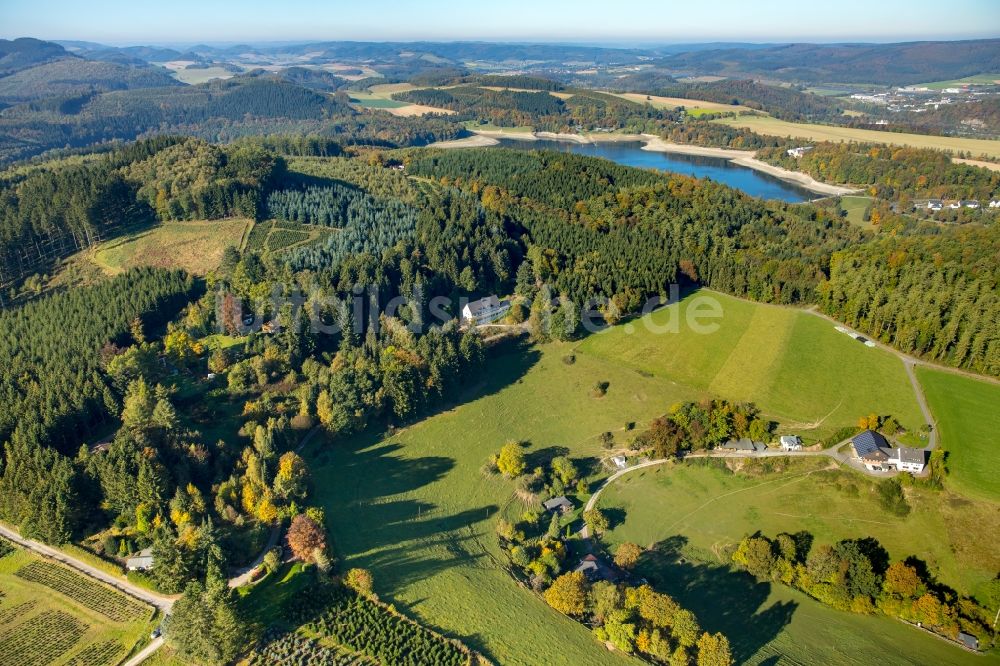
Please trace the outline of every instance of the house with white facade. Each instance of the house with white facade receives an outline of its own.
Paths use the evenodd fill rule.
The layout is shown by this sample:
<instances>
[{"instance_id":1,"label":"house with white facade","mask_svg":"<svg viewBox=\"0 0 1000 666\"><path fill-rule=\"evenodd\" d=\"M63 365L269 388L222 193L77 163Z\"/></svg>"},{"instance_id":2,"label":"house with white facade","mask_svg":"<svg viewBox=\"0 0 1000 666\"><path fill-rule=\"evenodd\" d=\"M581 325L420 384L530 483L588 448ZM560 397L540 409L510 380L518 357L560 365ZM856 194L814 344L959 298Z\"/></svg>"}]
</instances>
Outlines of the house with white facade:
<instances>
[{"instance_id":1,"label":"house with white facade","mask_svg":"<svg viewBox=\"0 0 1000 666\"><path fill-rule=\"evenodd\" d=\"M477 324L489 323L497 320L503 317L510 308L510 301L500 301L494 294L468 303L462 308L462 323L474 322Z\"/></svg>"},{"instance_id":2,"label":"house with white facade","mask_svg":"<svg viewBox=\"0 0 1000 666\"><path fill-rule=\"evenodd\" d=\"M925 450L906 447L892 447L886 439L878 432L867 430L853 438L852 443L856 456L869 471L898 471L918 474L922 472L925 466Z\"/></svg>"},{"instance_id":3,"label":"house with white facade","mask_svg":"<svg viewBox=\"0 0 1000 666\"><path fill-rule=\"evenodd\" d=\"M780 446L782 451L800 451L803 447L800 438L794 435L784 435L780 437Z\"/></svg>"}]
</instances>

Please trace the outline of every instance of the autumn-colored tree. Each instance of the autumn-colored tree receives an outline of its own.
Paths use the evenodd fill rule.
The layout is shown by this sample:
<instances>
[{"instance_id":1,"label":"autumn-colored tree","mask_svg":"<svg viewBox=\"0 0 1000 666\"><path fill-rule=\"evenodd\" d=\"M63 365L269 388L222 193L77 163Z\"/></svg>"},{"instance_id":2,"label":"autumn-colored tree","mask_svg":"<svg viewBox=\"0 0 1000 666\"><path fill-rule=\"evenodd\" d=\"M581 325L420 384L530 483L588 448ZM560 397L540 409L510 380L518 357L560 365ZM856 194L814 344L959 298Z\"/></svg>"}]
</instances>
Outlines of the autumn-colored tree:
<instances>
[{"instance_id":1,"label":"autumn-colored tree","mask_svg":"<svg viewBox=\"0 0 1000 666\"><path fill-rule=\"evenodd\" d=\"M698 666L730 666L734 663L728 639L722 633L710 634L706 632L699 638L697 645L698 650L697 663Z\"/></svg>"},{"instance_id":2,"label":"autumn-colored tree","mask_svg":"<svg viewBox=\"0 0 1000 666\"><path fill-rule=\"evenodd\" d=\"M278 469L274 481L274 493L282 498L296 500L304 500L306 495L308 478L308 471L305 461L296 452L288 451L281 456L278 463Z\"/></svg>"},{"instance_id":3,"label":"autumn-colored tree","mask_svg":"<svg viewBox=\"0 0 1000 666\"><path fill-rule=\"evenodd\" d=\"M560 575L544 593L544 598L549 605L561 613L572 616L579 616L584 613L586 606L588 587L587 579L582 572L574 572Z\"/></svg>"},{"instance_id":4,"label":"autumn-colored tree","mask_svg":"<svg viewBox=\"0 0 1000 666\"><path fill-rule=\"evenodd\" d=\"M942 606L939 600L930 593L926 593L913 603L913 614L916 621L921 623L930 627L934 627L939 625L941 621L941 614Z\"/></svg>"},{"instance_id":5,"label":"autumn-colored tree","mask_svg":"<svg viewBox=\"0 0 1000 666\"><path fill-rule=\"evenodd\" d=\"M501 449L497 459L497 467L500 472L509 478L513 478L519 476L525 471L526 467L525 457L521 445L517 442L512 441L505 444Z\"/></svg>"},{"instance_id":6,"label":"autumn-colored tree","mask_svg":"<svg viewBox=\"0 0 1000 666\"><path fill-rule=\"evenodd\" d=\"M637 562L643 551L641 547L636 544L629 542L625 542L620 545L615 553L614 560L616 565L624 569L630 570Z\"/></svg>"},{"instance_id":7,"label":"autumn-colored tree","mask_svg":"<svg viewBox=\"0 0 1000 666\"><path fill-rule=\"evenodd\" d=\"M349 588L362 595L369 596L372 594L373 584L373 578L371 574L368 570L359 568L352 568L345 573L344 580L344 584Z\"/></svg>"},{"instance_id":8,"label":"autumn-colored tree","mask_svg":"<svg viewBox=\"0 0 1000 666\"><path fill-rule=\"evenodd\" d=\"M322 551L326 549L326 537L324 529L312 519L305 515L299 514L293 519L287 533L286 539L293 556L303 561L311 561L314 557L314 552L318 549Z\"/></svg>"},{"instance_id":9,"label":"autumn-colored tree","mask_svg":"<svg viewBox=\"0 0 1000 666\"><path fill-rule=\"evenodd\" d=\"M583 517L585 523L592 534L600 534L607 530L609 526L609 522L605 514L599 509L594 509L584 512Z\"/></svg>"},{"instance_id":10,"label":"autumn-colored tree","mask_svg":"<svg viewBox=\"0 0 1000 666\"><path fill-rule=\"evenodd\" d=\"M895 562L886 570L883 588L886 593L905 599L910 599L919 596L922 587L922 583L916 569L902 562Z\"/></svg>"}]
</instances>

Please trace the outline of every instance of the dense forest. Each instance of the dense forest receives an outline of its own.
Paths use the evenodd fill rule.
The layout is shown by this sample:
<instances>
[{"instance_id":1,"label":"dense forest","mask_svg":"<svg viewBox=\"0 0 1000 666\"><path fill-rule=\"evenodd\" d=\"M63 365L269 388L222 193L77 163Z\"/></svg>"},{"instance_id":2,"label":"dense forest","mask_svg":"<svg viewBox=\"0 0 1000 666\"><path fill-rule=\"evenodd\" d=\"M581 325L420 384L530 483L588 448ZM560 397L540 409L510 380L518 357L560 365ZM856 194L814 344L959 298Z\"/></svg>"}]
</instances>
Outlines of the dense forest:
<instances>
[{"instance_id":1,"label":"dense forest","mask_svg":"<svg viewBox=\"0 0 1000 666\"><path fill-rule=\"evenodd\" d=\"M822 211L809 208L785 210L713 183L673 175L667 176L569 154L507 151L460 151L415 156L409 168L413 173L446 178L453 184L479 192L485 208L501 210L522 225L536 251L531 265L536 279L550 284L579 304L593 299L632 304L624 310L635 310L649 297L666 295L668 285L680 279L763 301L789 303L812 300L832 253L860 240L860 234Z\"/></svg>"},{"instance_id":2,"label":"dense forest","mask_svg":"<svg viewBox=\"0 0 1000 666\"><path fill-rule=\"evenodd\" d=\"M647 132L659 132L682 118L682 113L659 110L605 93L577 89L565 100L550 93L552 85L536 90L495 89L464 85L446 89L420 89L394 94L394 99L452 110L458 114L450 120L470 120L507 127L520 126L533 126L536 130L561 132L582 130L611 129L634 133ZM544 84L525 80L526 85L536 88Z\"/></svg>"},{"instance_id":3,"label":"dense forest","mask_svg":"<svg viewBox=\"0 0 1000 666\"><path fill-rule=\"evenodd\" d=\"M22 527L25 533L57 544L73 536L89 516L79 497L80 485L69 458L89 434L112 424L119 414L120 397L100 365L99 349L106 344L121 344L140 335L139 330L159 328L172 319L193 293L194 284L183 274L140 269L93 287L58 294L0 314L0 325L6 334L0 340L0 439L6 443L0 483L0 518Z\"/></svg>"},{"instance_id":4,"label":"dense forest","mask_svg":"<svg viewBox=\"0 0 1000 666\"><path fill-rule=\"evenodd\" d=\"M936 150L868 144L843 143L819 143L798 158L789 156L783 148L765 148L758 151L758 158L790 169L804 172L823 182L847 183L867 186L870 193L882 199L899 200L906 204L915 199L939 198L948 199L971 199L986 202L1000 195L1000 173L982 168L953 162L949 154Z\"/></svg>"},{"instance_id":5,"label":"dense forest","mask_svg":"<svg viewBox=\"0 0 1000 666\"><path fill-rule=\"evenodd\" d=\"M819 301L825 312L908 353L986 374L1000 375L1000 275L996 259L1000 250L1000 227L994 226L950 228L943 231L934 227L903 235L896 234L838 252L831 261L829 281L821 286Z\"/></svg>"}]
</instances>

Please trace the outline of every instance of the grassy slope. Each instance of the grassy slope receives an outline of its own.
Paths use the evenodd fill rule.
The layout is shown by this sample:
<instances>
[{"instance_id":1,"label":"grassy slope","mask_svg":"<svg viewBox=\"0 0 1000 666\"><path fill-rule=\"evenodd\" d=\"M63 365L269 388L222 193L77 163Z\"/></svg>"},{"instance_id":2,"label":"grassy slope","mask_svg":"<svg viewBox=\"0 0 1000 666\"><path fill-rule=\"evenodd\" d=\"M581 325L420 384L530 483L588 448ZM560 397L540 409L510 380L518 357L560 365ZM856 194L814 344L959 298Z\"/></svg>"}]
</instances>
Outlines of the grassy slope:
<instances>
[{"instance_id":1,"label":"grassy slope","mask_svg":"<svg viewBox=\"0 0 1000 666\"><path fill-rule=\"evenodd\" d=\"M362 436L310 455L318 502L326 507L335 548L345 567L360 566L373 570L377 592L417 619L456 637L502 664L623 664L623 657L606 652L583 627L555 613L530 592L516 585L502 569L493 529L496 512L512 498L513 483L498 478L484 479L479 471L488 456L509 439L530 440L532 452L553 447L567 447L574 456L600 456L599 433L621 428L626 421L645 421L663 412L669 403L694 396L686 389L584 356L571 366L560 360L570 347L552 344L537 352L513 354L491 361L488 383L475 389L460 407L438 414L385 439ZM606 398L590 398L590 390L598 379L611 382Z\"/></svg>"},{"instance_id":2,"label":"grassy slope","mask_svg":"<svg viewBox=\"0 0 1000 666\"><path fill-rule=\"evenodd\" d=\"M959 151L967 151L974 156L985 155L996 158L1000 156L1000 141L994 140L948 137L889 132L784 121L769 117L749 116L733 117L715 121L735 126L748 128L761 134L783 137L792 137L814 141L860 141L928 148L954 152Z\"/></svg>"},{"instance_id":3,"label":"grassy slope","mask_svg":"<svg viewBox=\"0 0 1000 666\"><path fill-rule=\"evenodd\" d=\"M894 416L912 430L921 424L920 413L902 364L889 353L866 347L837 331L823 319L792 309L755 304L705 290L682 299L681 303L656 311L629 326L620 326L590 337L578 346L581 352L641 370L715 396L754 402L771 418L779 422L783 431L793 431L809 440L822 438L842 427L853 425L859 416L873 411ZM723 314L718 331L700 335L685 324L691 306L701 294L721 304ZM677 333L654 334L645 326L646 321L662 327L674 316L680 322Z\"/></svg>"},{"instance_id":4,"label":"grassy slope","mask_svg":"<svg viewBox=\"0 0 1000 666\"><path fill-rule=\"evenodd\" d=\"M958 375L918 366L916 372L937 424L942 445L949 453L947 464L949 469L948 485L969 496L1000 500L1000 479L996 471L1000 458L1000 441L996 438L1000 428L1000 386Z\"/></svg>"},{"instance_id":5,"label":"grassy slope","mask_svg":"<svg viewBox=\"0 0 1000 666\"><path fill-rule=\"evenodd\" d=\"M239 246L241 238L249 222L243 218L211 221L168 222L102 243L94 250L86 253L89 258L107 274L114 275L136 266L150 266L182 268L196 275L203 275L220 264L224 249L230 245Z\"/></svg>"},{"instance_id":6,"label":"grassy slope","mask_svg":"<svg viewBox=\"0 0 1000 666\"><path fill-rule=\"evenodd\" d=\"M659 467L635 472L618 480L601 495L601 505L620 521L604 539L613 545L629 540L647 546L679 538L684 562L665 555L645 555L639 571L698 614L706 629L724 631L736 645L737 655L750 663L931 664L1000 663L1000 658L978 659L955 647L889 619L858 616L830 609L785 586L754 582L748 575L729 572L717 556L723 547L758 529L772 535L780 531L810 530L820 543L859 536L875 535L895 558L913 554L925 559L944 581L972 586L996 573L1000 560L988 544L978 544L976 535L1000 529L995 506L932 494L911 496L914 509L906 519L882 515L872 497L852 497L809 471L825 463L813 460L800 462L785 472L756 478L730 475L704 466ZM925 534L948 534L958 552L952 553L948 541L918 538ZM848 480L853 475L847 472L837 476Z\"/></svg>"},{"instance_id":7,"label":"grassy slope","mask_svg":"<svg viewBox=\"0 0 1000 666\"><path fill-rule=\"evenodd\" d=\"M846 213L846 217L847 221L854 225L864 229L872 229L871 223L863 219L865 211L872 203L874 199L864 196L845 196L840 198L841 206Z\"/></svg>"},{"instance_id":8,"label":"grassy slope","mask_svg":"<svg viewBox=\"0 0 1000 666\"><path fill-rule=\"evenodd\" d=\"M124 658L139 642L144 642L152 627L150 619L154 613L150 607L148 619L127 623L117 622L83 606L43 585L24 580L14 575L16 571L39 558L27 551L18 549L14 553L0 559L0 589L4 594L0 599L0 614L22 603L34 601L34 606L27 612L0 624L0 640L24 630L38 614L53 610L63 611L90 626L87 633L58 659L48 662L53 666L62 665L87 646L113 640L121 645L119 656ZM0 655L0 664L4 656Z\"/></svg>"}]
</instances>

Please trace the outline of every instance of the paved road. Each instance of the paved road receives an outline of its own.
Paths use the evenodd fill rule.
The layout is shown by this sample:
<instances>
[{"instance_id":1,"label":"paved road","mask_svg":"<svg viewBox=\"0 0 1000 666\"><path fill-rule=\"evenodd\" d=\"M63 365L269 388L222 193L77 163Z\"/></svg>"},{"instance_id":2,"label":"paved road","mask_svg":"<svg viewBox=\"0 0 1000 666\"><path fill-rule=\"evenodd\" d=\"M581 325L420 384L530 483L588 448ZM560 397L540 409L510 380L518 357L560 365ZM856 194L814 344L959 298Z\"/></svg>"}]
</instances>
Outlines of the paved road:
<instances>
[{"instance_id":1,"label":"paved road","mask_svg":"<svg viewBox=\"0 0 1000 666\"><path fill-rule=\"evenodd\" d=\"M109 585L131 596L155 607L165 614L169 613L174 603L174 598L160 595L138 586L125 579L114 576L85 562L37 541L24 538L13 529L0 525L0 535L30 550L49 558L65 564L91 577Z\"/></svg>"}]
</instances>

